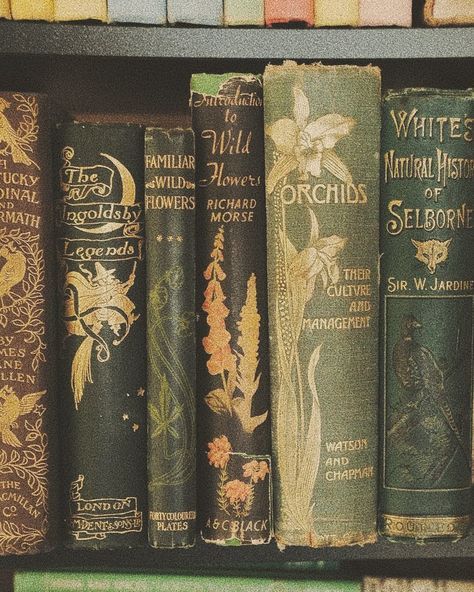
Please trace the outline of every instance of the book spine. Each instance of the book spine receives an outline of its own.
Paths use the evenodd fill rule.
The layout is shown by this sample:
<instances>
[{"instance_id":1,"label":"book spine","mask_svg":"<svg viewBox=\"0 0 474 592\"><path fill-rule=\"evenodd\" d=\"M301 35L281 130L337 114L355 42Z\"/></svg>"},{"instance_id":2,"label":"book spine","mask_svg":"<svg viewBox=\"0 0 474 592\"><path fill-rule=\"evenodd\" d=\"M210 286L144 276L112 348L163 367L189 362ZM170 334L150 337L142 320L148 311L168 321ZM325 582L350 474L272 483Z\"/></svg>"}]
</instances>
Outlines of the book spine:
<instances>
[{"instance_id":1,"label":"book spine","mask_svg":"<svg viewBox=\"0 0 474 592\"><path fill-rule=\"evenodd\" d=\"M166 0L142 0L138 3L131 3L126 0L108 0L107 4L108 10L108 18L109 22L123 22L134 23L157 24L159 25L166 24Z\"/></svg>"},{"instance_id":2,"label":"book spine","mask_svg":"<svg viewBox=\"0 0 474 592\"><path fill-rule=\"evenodd\" d=\"M50 21L54 20L54 0L35 0L35 2L31 2L30 0L10 0L11 13L13 20L41 20Z\"/></svg>"},{"instance_id":3,"label":"book spine","mask_svg":"<svg viewBox=\"0 0 474 592\"><path fill-rule=\"evenodd\" d=\"M264 75L265 97L267 224L270 336L272 383L272 432L275 497L275 535L279 545L336 546L374 542L376 537L378 346L378 212L379 200L380 72L378 68L349 66L299 66L289 61L282 66L267 68Z\"/></svg>"},{"instance_id":4,"label":"book spine","mask_svg":"<svg viewBox=\"0 0 474 592\"><path fill-rule=\"evenodd\" d=\"M10 19L12 18L10 0L0 0L0 18L6 19Z\"/></svg>"},{"instance_id":5,"label":"book spine","mask_svg":"<svg viewBox=\"0 0 474 592\"><path fill-rule=\"evenodd\" d=\"M145 215L147 258L147 347L148 369L148 443L149 543L158 548L188 547L194 545L196 516L195 391L195 270L194 253L195 249L194 138L192 130L148 128L145 134Z\"/></svg>"},{"instance_id":6,"label":"book spine","mask_svg":"<svg viewBox=\"0 0 474 592\"><path fill-rule=\"evenodd\" d=\"M16 572L14 578L14 592L73 592L152 592L169 589L175 592L219 592L229 588L230 580L233 592L245 592L250 589L254 592L272 592L276 589L281 588L288 592L360 592L361 587L359 582L347 580L314 580L294 581L263 577L258 578L233 575L231 581L229 577L206 575L192 576L186 575L130 574L74 572Z\"/></svg>"},{"instance_id":7,"label":"book spine","mask_svg":"<svg viewBox=\"0 0 474 592\"><path fill-rule=\"evenodd\" d=\"M224 0L224 22L226 26L264 26L264 0Z\"/></svg>"},{"instance_id":8,"label":"book spine","mask_svg":"<svg viewBox=\"0 0 474 592\"><path fill-rule=\"evenodd\" d=\"M196 141L196 227L200 229L196 237L197 366L199 495L201 518L201 536L205 541L220 544L254 544L270 542L271 534L269 375L266 285L264 169L262 77L249 74L233 74L213 75L201 74L192 76L191 87L192 118Z\"/></svg>"},{"instance_id":9,"label":"book spine","mask_svg":"<svg viewBox=\"0 0 474 592\"><path fill-rule=\"evenodd\" d=\"M443 579L407 578L375 577L364 577L363 580L362 592L456 592L472 592L472 581L448 580Z\"/></svg>"},{"instance_id":10,"label":"book spine","mask_svg":"<svg viewBox=\"0 0 474 592\"><path fill-rule=\"evenodd\" d=\"M223 0L167 0L167 6L168 22L171 24L183 23L188 24L214 26L223 26Z\"/></svg>"},{"instance_id":11,"label":"book spine","mask_svg":"<svg viewBox=\"0 0 474 592\"><path fill-rule=\"evenodd\" d=\"M335 27L348 26L355 27L359 26L359 0L316 0L315 7L315 27Z\"/></svg>"},{"instance_id":12,"label":"book spine","mask_svg":"<svg viewBox=\"0 0 474 592\"><path fill-rule=\"evenodd\" d=\"M444 538L459 538L468 532L471 519L471 451L473 320L474 277L471 258L466 254L473 252L472 209L467 197L472 190L472 177L474 96L472 92L408 89L404 91L388 93L383 106L382 168L381 263L382 332L380 356L383 364L382 385L381 532L388 537L422 540Z\"/></svg>"},{"instance_id":13,"label":"book spine","mask_svg":"<svg viewBox=\"0 0 474 592\"><path fill-rule=\"evenodd\" d=\"M138 546L146 540L144 521L146 509L146 368L145 279L142 199L143 195L143 132L139 126L71 123L60 127L58 152L60 190L56 209L57 241L62 299L60 314L62 333L60 354L62 391L62 447L65 461L63 469L66 503L67 544L73 547L106 548Z\"/></svg>"},{"instance_id":14,"label":"book spine","mask_svg":"<svg viewBox=\"0 0 474 592\"><path fill-rule=\"evenodd\" d=\"M2 443L0 453L0 555L45 552L55 543L55 490L57 483L54 430L56 425L55 382L54 280L54 248L53 236L51 160L49 107L45 97L35 94L1 92L0 97L1 154L0 159L0 330L1 357L0 366L0 431Z\"/></svg>"},{"instance_id":15,"label":"book spine","mask_svg":"<svg viewBox=\"0 0 474 592\"><path fill-rule=\"evenodd\" d=\"M265 24L269 26L294 22L303 23L310 27L314 25L314 5L313 0L264 0L265 8Z\"/></svg>"},{"instance_id":16,"label":"book spine","mask_svg":"<svg viewBox=\"0 0 474 592\"><path fill-rule=\"evenodd\" d=\"M107 7L107 0L82 0L79 2L76 0L54 0L54 15L55 21L97 20L104 22L107 22L108 18Z\"/></svg>"},{"instance_id":17,"label":"book spine","mask_svg":"<svg viewBox=\"0 0 474 592\"><path fill-rule=\"evenodd\" d=\"M426 0L424 6L424 20L427 25L435 27L442 26L460 26L474 24L474 6L471 0L460 0L456 1L450 0Z\"/></svg>"},{"instance_id":18,"label":"book spine","mask_svg":"<svg viewBox=\"0 0 474 592\"><path fill-rule=\"evenodd\" d=\"M386 3L382 0L359 0L359 21L358 25L362 27L381 26L412 27L412 0L392 0L390 3Z\"/></svg>"}]
</instances>

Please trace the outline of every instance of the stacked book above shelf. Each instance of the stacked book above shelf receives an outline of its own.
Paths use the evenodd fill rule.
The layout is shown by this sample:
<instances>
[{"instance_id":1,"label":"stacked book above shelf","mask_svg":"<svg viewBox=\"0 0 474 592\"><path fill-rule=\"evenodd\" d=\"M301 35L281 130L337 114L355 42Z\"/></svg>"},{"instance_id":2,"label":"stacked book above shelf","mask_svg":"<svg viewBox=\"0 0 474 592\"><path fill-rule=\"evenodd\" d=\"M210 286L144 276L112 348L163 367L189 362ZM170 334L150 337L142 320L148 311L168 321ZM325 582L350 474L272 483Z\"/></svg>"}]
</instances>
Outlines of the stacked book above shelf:
<instances>
[{"instance_id":1,"label":"stacked book above shelf","mask_svg":"<svg viewBox=\"0 0 474 592\"><path fill-rule=\"evenodd\" d=\"M474 9L471 0L426 0L423 8L420 1L416 0L412 7L412 0L393 0L387 4L384 0L197 0L191 2L184 0L142 0L138 3L121 0L85 0L76 3L72 0L0 0L0 18L19 20L72 21L88 20L106 23L130 23L156 25L195 25L215 27L230 26L270 27L274 26L327 27L411 27L414 19L428 26L457 25L474 25Z\"/></svg>"}]
</instances>

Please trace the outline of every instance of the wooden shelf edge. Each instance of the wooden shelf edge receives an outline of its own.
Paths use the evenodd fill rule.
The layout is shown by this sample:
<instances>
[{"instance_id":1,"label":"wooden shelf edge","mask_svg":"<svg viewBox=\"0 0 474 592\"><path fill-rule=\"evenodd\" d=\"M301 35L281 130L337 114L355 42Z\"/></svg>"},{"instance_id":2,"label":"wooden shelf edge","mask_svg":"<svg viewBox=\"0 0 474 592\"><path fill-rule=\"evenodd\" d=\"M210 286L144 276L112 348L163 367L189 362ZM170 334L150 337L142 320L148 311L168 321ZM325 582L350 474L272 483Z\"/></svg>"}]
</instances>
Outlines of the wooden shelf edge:
<instances>
[{"instance_id":1,"label":"wooden shelf edge","mask_svg":"<svg viewBox=\"0 0 474 592\"><path fill-rule=\"evenodd\" d=\"M95 24L24 22L1 21L0 26L0 55L16 55L21 54L59 56L134 57L158 58L219 59L299 59L311 60L328 59L333 60L447 58L469 58L474 56L474 28L352 29L249 29L135 26L123 26Z\"/></svg>"}]
</instances>

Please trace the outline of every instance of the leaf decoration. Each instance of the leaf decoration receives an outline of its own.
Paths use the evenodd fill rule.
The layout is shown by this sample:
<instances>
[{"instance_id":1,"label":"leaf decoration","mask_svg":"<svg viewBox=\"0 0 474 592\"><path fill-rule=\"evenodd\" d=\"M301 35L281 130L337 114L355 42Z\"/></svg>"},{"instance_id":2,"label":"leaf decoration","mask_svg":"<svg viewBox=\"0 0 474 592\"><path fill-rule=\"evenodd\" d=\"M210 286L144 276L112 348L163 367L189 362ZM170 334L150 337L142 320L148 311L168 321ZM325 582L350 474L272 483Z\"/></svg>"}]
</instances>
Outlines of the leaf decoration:
<instances>
[{"instance_id":1,"label":"leaf decoration","mask_svg":"<svg viewBox=\"0 0 474 592\"><path fill-rule=\"evenodd\" d=\"M339 157L337 155L334 150L329 150L329 149L324 152L322 162L322 166L337 178L344 183L348 184L352 184L353 182L352 176L349 170Z\"/></svg>"},{"instance_id":2,"label":"leaf decoration","mask_svg":"<svg viewBox=\"0 0 474 592\"><path fill-rule=\"evenodd\" d=\"M287 154L280 156L270 171L267 177L266 184L267 189L269 193L272 193L279 181L287 176L294 170L298 167L298 160L292 155Z\"/></svg>"},{"instance_id":3,"label":"leaf decoration","mask_svg":"<svg viewBox=\"0 0 474 592\"><path fill-rule=\"evenodd\" d=\"M220 415L231 414L231 407L229 399L227 393L224 389L218 388L208 393L204 398L205 402L211 410L215 413Z\"/></svg>"}]
</instances>

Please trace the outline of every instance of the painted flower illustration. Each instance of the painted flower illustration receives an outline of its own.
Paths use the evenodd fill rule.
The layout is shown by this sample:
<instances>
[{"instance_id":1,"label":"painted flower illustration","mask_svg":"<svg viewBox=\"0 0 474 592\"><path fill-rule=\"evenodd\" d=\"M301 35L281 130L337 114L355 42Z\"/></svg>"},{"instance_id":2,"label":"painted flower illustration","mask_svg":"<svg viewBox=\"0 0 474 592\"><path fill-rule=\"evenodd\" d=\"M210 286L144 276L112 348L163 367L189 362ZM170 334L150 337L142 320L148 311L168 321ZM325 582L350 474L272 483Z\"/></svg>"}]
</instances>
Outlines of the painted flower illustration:
<instances>
[{"instance_id":1,"label":"painted flower illustration","mask_svg":"<svg viewBox=\"0 0 474 592\"><path fill-rule=\"evenodd\" d=\"M209 462L209 464L217 468L224 469L228 462L230 457L230 453L232 452L232 448L227 436L223 435L219 437L214 438L212 442L208 443L208 448L209 450L207 454Z\"/></svg>"},{"instance_id":2,"label":"painted flower illustration","mask_svg":"<svg viewBox=\"0 0 474 592\"><path fill-rule=\"evenodd\" d=\"M253 487L249 484L239 480L233 480L229 481L224 485L225 495L233 505L239 502L245 502L248 498Z\"/></svg>"},{"instance_id":3,"label":"painted flower illustration","mask_svg":"<svg viewBox=\"0 0 474 592\"><path fill-rule=\"evenodd\" d=\"M252 461L243 465L243 477L250 477L251 483L256 483L260 480L264 480L266 475L270 473L269 467L267 462L263 461L252 460Z\"/></svg>"},{"instance_id":4,"label":"painted flower illustration","mask_svg":"<svg viewBox=\"0 0 474 592\"><path fill-rule=\"evenodd\" d=\"M340 278L339 254L347 243L347 239L336 235L325 237L320 236L319 224L314 211L310 209L309 212L311 223L310 237L306 247L298 252L287 238L287 246L290 259L289 270L289 275L291 279L291 291L295 292L298 286L300 293L304 293L304 303L308 302L313 295L317 278L321 279L323 289L338 283Z\"/></svg>"},{"instance_id":5,"label":"painted flower illustration","mask_svg":"<svg viewBox=\"0 0 474 592\"><path fill-rule=\"evenodd\" d=\"M354 119L334 113L325 115L310 122L310 108L309 101L302 89L295 86L293 90L294 100L294 119L286 118L279 119L267 129L267 133L273 141L279 156L273 168L268 175L267 188L271 194L279 181L298 167L301 180L307 180L311 176L319 178L323 168L343 182L348 184L352 182L351 174L334 149L338 140L348 135L356 123Z\"/></svg>"}]
</instances>

